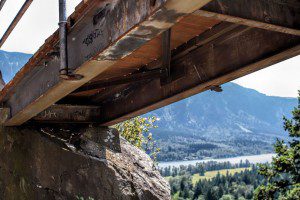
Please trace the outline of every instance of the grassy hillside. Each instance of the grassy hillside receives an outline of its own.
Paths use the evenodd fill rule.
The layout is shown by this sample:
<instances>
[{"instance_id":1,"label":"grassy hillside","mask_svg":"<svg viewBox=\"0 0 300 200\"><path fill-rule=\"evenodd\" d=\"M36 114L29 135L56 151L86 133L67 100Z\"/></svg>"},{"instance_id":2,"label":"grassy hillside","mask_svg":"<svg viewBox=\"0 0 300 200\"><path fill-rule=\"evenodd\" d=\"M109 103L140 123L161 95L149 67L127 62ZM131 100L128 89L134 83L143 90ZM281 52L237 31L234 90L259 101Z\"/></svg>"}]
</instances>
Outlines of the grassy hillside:
<instances>
[{"instance_id":1,"label":"grassy hillside","mask_svg":"<svg viewBox=\"0 0 300 200\"><path fill-rule=\"evenodd\" d=\"M212 171L205 172L205 175L203 176L198 175L200 174L194 174L192 177L192 182L194 186L201 178L201 180L206 179L211 179L217 176L218 173L220 173L220 175L226 175L228 173L230 175L234 175L235 173L239 173L244 171L248 169L249 170L252 168L250 167L246 168L243 168L229 169L220 170Z\"/></svg>"},{"instance_id":2,"label":"grassy hillside","mask_svg":"<svg viewBox=\"0 0 300 200\"><path fill-rule=\"evenodd\" d=\"M248 169L249 170L251 170L251 167L246 167L248 168L241 168L227 169L219 170L209 171L205 172L204 176L199 176L201 175L197 174L192 175L192 182L194 186L199 180L209 179L207 180L209 180L217 176L218 173L220 173L220 175L224 175L224 176L228 174L229 175L234 175L235 173L239 173L244 171ZM169 177L165 177L165 179L169 181L171 177L170 175Z\"/></svg>"}]
</instances>

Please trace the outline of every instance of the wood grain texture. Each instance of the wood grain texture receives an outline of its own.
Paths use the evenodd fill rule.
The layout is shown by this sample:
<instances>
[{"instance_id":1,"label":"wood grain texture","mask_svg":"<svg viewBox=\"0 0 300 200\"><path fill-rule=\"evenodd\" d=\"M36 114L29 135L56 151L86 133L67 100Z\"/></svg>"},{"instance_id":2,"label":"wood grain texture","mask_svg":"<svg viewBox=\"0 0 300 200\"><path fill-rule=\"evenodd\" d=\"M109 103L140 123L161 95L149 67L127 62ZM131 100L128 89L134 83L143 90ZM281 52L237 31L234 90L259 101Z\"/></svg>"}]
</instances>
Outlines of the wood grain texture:
<instances>
[{"instance_id":1,"label":"wood grain texture","mask_svg":"<svg viewBox=\"0 0 300 200\"><path fill-rule=\"evenodd\" d=\"M88 123L88 122L100 120L100 115L101 111L100 107L94 106L87 106L67 105L53 105L42 112L40 113L31 120L35 122L48 123Z\"/></svg>"},{"instance_id":2,"label":"wood grain texture","mask_svg":"<svg viewBox=\"0 0 300 200\"><path fill-rule=\"evenodd\" d=\"M298 29L294 29L281 26L275 25L268 23L261 22L249 19L246 19L223 14L201 10L199 10L193 13L196 15L197 15L211 19L219 20L248 26L251 27L259 28L272 31L284 33L294 35L300 36L300 30Z\"/></svg>"},{"instance_id":3,"label":"wood grain texture","mask_svg":"<svg viewBox=\"0 0 300 200\"><path fill-rule=\"evenodd\" d=\"M289 28L297 30L300 30L300 2L297 0L220 0L215 0L210 3L201 9L208 11L240 18L247 19L268 24Z\"/></svg>"}]
</instances>

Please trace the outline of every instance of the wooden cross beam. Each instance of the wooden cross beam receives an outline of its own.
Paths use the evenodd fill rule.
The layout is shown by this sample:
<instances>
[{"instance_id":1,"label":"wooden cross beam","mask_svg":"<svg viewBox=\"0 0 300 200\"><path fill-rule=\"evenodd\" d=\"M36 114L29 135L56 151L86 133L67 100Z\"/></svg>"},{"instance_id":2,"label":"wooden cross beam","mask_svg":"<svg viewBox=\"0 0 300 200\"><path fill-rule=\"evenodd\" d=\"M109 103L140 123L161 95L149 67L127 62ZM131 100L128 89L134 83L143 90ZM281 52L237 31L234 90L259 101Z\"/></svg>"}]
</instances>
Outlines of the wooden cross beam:
<instances>
[{"instance_id":1,"label":"wooden cross beam","mask_svg":"<svg viewBox=\"0 0 300 200\"><path fill-rule=\"evenodd\" d=\"M162 77L166 74L166 70L164 69L159 68L157 69L156 69L144 71L139 72L126 75L127 76L113 78L99 81L93 82L93 83L86 86L83 86L71 93L73 94L90 91L91 90L100 89L105 87L109 87L113 86L126 84L144 81L149 79L151 80L156 79Z\"/></svg>"},{"instance_id":2,"label":"wooden cross beam","mask_svg":"<svg viewBox=\"0 0 300 200\"><path fill-rule=\"evenodd\" d=\"M32 122L47 123L84 123L95 122L100 121L100 115L101 111L100 107L96 106L68 105L52 105L52 106L35 116L31 119ZM10 118L10 108L0 108L0 125L4 124L6 120Z\"/></svg>"},{"instance_id":3,"label":"wooden cross beam","mask_svg":"<svg viewBox=\"0 0 300 200\"><path fill-rule=\"evenodd\" d=\"M197 15L208 18L224 21L233 23L247 26L252 27L259 28L272 31L278 32L295 35L300 36L300 30L271 24L257 21L233 16L211 12L203 10L199 10L193 13L196 15Z\"/></svg>"},{"instance_id":4,"label":"wooden cross beam","mask_svg":"<svg viewBox=\"0 0 300 200\"><path fill-rule=\"evenodd\" d=\"M90 106L64 105L53 105L42 112L40 113L32 119L34 122L49 123L82 123L95 122L100 121L100 115L101 111L100 107L96 106Z\"/></svg>"},{"instance_id":5,"label":"wooden cross beam","mask_svg":"<svg viewBox=\"0 0 300 200\"><path fill-rule=\"evenodd\" d=\"M212 19L216 19L233 23L278 32L294 35L300 36L300 2L297 0L290 0L288 1L278 0L223 0L221 1L214 1L210 3L204 7L200 10L195 12L194 14L197 15Z\"/></svg>"}]
</instances>

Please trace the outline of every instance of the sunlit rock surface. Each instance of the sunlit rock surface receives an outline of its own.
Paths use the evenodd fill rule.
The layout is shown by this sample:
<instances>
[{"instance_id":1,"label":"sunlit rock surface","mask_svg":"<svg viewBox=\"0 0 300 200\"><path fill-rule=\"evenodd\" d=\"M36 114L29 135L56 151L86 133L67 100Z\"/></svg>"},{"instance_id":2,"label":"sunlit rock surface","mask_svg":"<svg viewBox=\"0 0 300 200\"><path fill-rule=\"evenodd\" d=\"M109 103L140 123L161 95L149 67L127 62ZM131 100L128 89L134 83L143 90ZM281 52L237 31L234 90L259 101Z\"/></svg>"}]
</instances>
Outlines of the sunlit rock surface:
<instances>
[{"instance_id":1,"label":"sunlit rock surface","mask_svg":"<svg viewBox=\"0 0 300 200\"><path fill-rule=\"evenodd\" d=\"M117 136L115 130L99 127L92 127L78 128L71 130L53 129L53 125L48 127L6 128L0 128L0 199L47 199L56 199L60 200L71 199L106 199L170 199L170 189L168 183L162 178L151 160L145 153L131 145L123 139ZM98 137L94 137L94 132L104 136Z\"/></svg>"}]
</instances>

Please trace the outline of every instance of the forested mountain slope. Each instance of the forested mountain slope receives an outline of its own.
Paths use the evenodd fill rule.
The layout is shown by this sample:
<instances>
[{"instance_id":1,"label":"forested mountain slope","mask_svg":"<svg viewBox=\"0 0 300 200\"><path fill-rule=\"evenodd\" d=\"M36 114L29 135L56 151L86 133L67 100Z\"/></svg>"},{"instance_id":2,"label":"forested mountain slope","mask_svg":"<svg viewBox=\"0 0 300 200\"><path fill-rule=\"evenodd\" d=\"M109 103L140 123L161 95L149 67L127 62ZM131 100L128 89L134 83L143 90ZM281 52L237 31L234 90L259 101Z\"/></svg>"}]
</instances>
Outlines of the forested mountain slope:
<instances>
[{"instance_id":1,"label":"forested mountain slope","mask_svg":"<svg viewBox=\"0 0 300 200\"><path fill-rule=\"evenodd\" d=\"M207 157L222 157L272 152L272 145L275 141L277 137L284 137L282 116L290 117L290 112L297 103L296 98L287 98L267 96L254 90L245 88L233 83L228 83L223 85L223 92L219 93L211 91L207 91L184 100L173 104L152 112L146 115L155 115L160 119L157 123L159 128L154 131L155 138L159 139L159 145L162 149L160 156L160 160L168 160L193 159Z\"/></svg>"}]
</instances>

